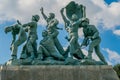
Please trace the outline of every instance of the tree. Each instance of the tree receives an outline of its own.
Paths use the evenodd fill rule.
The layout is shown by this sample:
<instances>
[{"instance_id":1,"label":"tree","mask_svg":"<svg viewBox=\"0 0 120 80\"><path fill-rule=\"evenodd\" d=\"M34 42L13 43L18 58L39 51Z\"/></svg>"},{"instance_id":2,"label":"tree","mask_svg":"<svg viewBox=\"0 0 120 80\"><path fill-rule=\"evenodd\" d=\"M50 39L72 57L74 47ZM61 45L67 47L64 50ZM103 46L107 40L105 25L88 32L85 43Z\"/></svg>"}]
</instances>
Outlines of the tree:
<instances>
[{"instance_id":1,"label":"tree","mask_svg":"<svg viewBox=\"0 0 120 80\"><path fill-rule=\"evenodd\" d=\"M117 73L117 74L120 79L120 64L116 64L113 68Z\"/></svg>"}]
</instances>

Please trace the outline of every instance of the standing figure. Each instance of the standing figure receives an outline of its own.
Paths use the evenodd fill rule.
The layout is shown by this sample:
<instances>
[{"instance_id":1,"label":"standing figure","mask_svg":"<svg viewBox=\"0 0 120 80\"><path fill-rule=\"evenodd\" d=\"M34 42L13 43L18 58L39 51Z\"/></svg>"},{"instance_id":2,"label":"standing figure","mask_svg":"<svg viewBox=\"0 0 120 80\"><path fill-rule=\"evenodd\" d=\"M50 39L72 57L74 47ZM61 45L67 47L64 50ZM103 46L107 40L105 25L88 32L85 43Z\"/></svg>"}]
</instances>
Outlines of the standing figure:
<instances>
[{"instance_id":1,"label":"standing figure","mask_svg":"<svg viewBox=\"0 0 120 80\"><path fill-rule=\"evenodd\" d=\"M18 46L19 46L24 43L27 39L27 36L24 29L23 28L21 24L16 24L5 28L5 33L12 32L13 39L11 45L10 49L11 49L12 52L11 57L12 55L12 60L17 59L17 54ZM18 39L16 41L16 35L18 35Z\"/></svg>"},{"instance_id":2,"label":"standing figure","mask_svg":"<svg viewBox=\"0 0 120 80\"><path fill-rule=\"evenodd\" d=\"M54 34L53 39L56 47L60 53L60 54L64 55L64 50L57 37L59 33L58 30L59 28L60 30L62 29L57 27L57 26L59 22L56 18L55 20L55 14L53 13L49 13L49 14L48 18L44 13L44 12L43 8L40 9L42 16L43 14L43 17L46 21L47 22L47 26L46 26L48 31L50 34ZM56 33L57 33L57 34L56 35Z\"/></svg>"},{"instance_id":3,"label":"standing figure","mask_svg":"<svg viewBox=\"0 0 120 80\"><path fill-rule=\"evenodd\" d=\"M32 21L26 24L23 24L23 27L25 27L27 32L28 32L28 38L26 43L24 47L23 48L22 54L21 55L27 54L27 57L31 59L34 59L35 58L35 54L37 54L37 45L36 40L38 39L37 30L37 22L38 22L40 17L38 16L40 15L33 15L32 17ZM28 57L28 55L29 55L29 56ZM22 58L22 57L21 56L21 58Z\"/></svg>"},{"instance_id":4,"label":"standing figure","mask_svg":"<svg viewBox=\"0 0 120 80\"><path fill-rule=\"evenodd\" d=\"M81 48L83 46L87 46L88 44L90 45L89 46L88 54L87 58L89 59L93 59L92 58L93 49L95 49L95 51L100 60L106 64L107 64L107 63L104 58L104 57L100 51L100 46L99 45L101 41L101 39L99 35L99 33L95 26L93 25L89 25L89 19L88 18L84 18L86 19L82 20L81 25L83 27L84 39L82 45L81 43ZM89 43L89 39L90 41L91 39L91 43L90 44Z\"/></svg>"},{"instance_id":5,"label":"standing figure","mask_svg":"<svg viewBox=\"0 0 120 80\"><path fill-rule=\"evenodd\" d=\"M43 60L47 57L53 57L53 59L58 60L64 60L64 58L59 52L56 48L55 44L54 43L53 37L54 35L48 33L48 31L44 30L42 33L43 38L40 42L40 44L37 54L38 52L38 59L44 58L43 59Z\"/></svg>"},{"instance_id":6,"label":"standing figure","mask_svg":"<svg viewBox=\"0 0 120 80\"><path fill-rule=\"evenodd\" d=\"M82 19L81 17L80 20L76 14L73 14L71 19L68 20L64 15L63 12L64 12L64 8L61 9L61 14L63 19L65 23L65 28L66 30L69 34L69 39L68 39L70 44L69 48L71 56L75 55L76 57L80 59L83 58L83 54L80 48L80 46L78 42L78 32L79 26L81 22L81 18ZM79 52L78 53L78 51L79 51ZM81 56L81 54L82 54L82 55Z\"/></svg>"}]
</instances>

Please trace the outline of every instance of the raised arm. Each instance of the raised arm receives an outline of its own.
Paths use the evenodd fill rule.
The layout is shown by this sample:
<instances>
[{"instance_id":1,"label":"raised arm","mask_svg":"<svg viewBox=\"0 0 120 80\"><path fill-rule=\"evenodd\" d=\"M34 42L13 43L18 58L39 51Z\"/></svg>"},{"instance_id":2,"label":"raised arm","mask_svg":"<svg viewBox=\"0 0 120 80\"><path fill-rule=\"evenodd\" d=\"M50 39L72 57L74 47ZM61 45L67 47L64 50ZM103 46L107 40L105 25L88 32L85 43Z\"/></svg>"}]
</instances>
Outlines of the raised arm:
<instances>
[{"instance_id":1,"label":"raised arm","mask_svg":"<svg viewBox=\"0 0 120 80\"><path fill-rule=\"evenodd\" d=\"M84 20L86 18L80 18L80 19L73 23L72 24L72 25L79 24L80 25L83 19Z\"/></svg>"},{"instance_id":2,"label":"raised arm","mask_svg":"<svg viewBox=\"0 0 120 80\"><path fill-rule=\"evenodd\" d=\"M88 46L89 42L89 38L88 38L87 34L84 33L86 33L83 29L84 36L83 43L82 41L81 47L84 46Z\"/></svg>"},{"instance_id":3,"label":"raised arm","mask_svg":"<svg viewBox=\"0 0 120 80\"><path fill-rule=\"evenodd\" d=\"M62 18L63 19L65 23L65 27L68 26L69 22L69 20L67 20L67 19L63 13L64 12L64 8L63 7L60 11Z\"/></svg>"},{"instance_id":4,"label":"raised arm","mask_svg":"<svg viewBox=\"0 0 120 80\"><path fill-rule=\"evenodd\" d=\"M42 6L40 10L43 17L47 22L47 18L49 18L44 14L44 10Z\"/></svg>"},{"instance_id":5,"label":"raised arm","mask_svg":"<svg viewBox=\"0 0 120 80\"><path fill-rule=\"evenodd\" d=\"M82 6L83 18L87 17L86 16L86 7L82 5Z\"/></svg>"},{"instance_id":6,"label":"raised arm","mask_svg":"<svg viewBox=\"0 0 120 80\"><path fill-rule=\"evenodd\" d=\"M17 22L19 25L22 25L20 21L18 19Z\"/></svg>"},{"instance_id":7,"label":"raised arm","mask_svg":"<svg viewBox=\"0 0 120 80\"><path fill-rule=\"evenodd\" d=\"M81 45L81 47L86 46L88 46L89 42L89 38L86 37L85 36Z\"/></svg>"}]
</instances>

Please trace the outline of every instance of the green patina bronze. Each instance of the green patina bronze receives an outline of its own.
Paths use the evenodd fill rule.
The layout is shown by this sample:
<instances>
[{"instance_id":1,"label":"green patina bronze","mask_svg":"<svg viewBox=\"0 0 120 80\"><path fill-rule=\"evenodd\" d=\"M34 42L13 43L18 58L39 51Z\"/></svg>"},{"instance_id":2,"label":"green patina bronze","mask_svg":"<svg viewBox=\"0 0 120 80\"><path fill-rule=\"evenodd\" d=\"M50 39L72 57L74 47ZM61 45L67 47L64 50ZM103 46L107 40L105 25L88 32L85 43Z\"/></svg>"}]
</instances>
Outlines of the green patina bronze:
<instances>
[{"instance_id":1,"label":"green patina bronze","mask_svg":"<svg viewBox=\"0 0 120 80\"><path fill-rule=\"evenodd\" d=\"M62 29L57 27L57 26L59 22L55 17L55 14L53 13L49 13L49 14L48 18L44 13L44 9L42 8L40 9L42 16L43 14L43 17L46 21L47 22L47 26L46 27L48 32L53 35L53 39L56 47L61 54L63 55L64 54L64 50L57 37L59 33L58 30L59 29L60 30Z\"/></svg>"},{"instance_id":2,"label":"green patina bronze","mask_svg":"<svg viewBox=\"0 0 120 80\"><path fill-rule=\"evenodd\" d=\"M11 45L10 49L11 51L12 60L17 59L17 51L18 47L22 44L27 40L27 36L24 29L23 29L22 25L18 23L19 24L17 24L10 26L9 26L5 28L5 33L11 32L12 34L13 39ZM18 39L16 39L16 37L18 34Z\"/></svg>"},{"instance_id":3,"label":"green patina bronze","mask_svg":"<svg viewBox=\"0 0 120 80\"><path fill-rule=\"evenodd\" d=\"M37 48L37 39L39 38L37 34L37 22L39 21L40 17L37 15L33 15L32 17L32 21L28 23L24 24L21 24L18 20L16 24L5 28L5 33L11 32L13 37L13 38L10 49L11 49L11 53L12 59L10 59L7 63L6 61L6 65L107 65L107 63L104 58L104 57L100 51L100 47L99 45L101 41L98 30L97 29L94 25L90 25L89 22L89 20L86 16L85 6L81 5L83 4L78 4L73 1L70 2L70 3L60 10L61 15L64 22L64 27L65 29L68 33L69 35L64 39L67 39L69 43L67 49L63 49L63 47L57 38L59 34L59 31L57 30L63 30L63 29L58 27L59 21L55 18L55 14L53 13L49 13L49 16L46 16L45 12L44 14L44 9L41 7L40 11L45 21L47 22L46 29L42 31L42 35L43 39L40 42L38 49ZM83 41L81 45L80 44L78 41L79 36L78 35L78 30L79 28L83 28L84 37ZM22 48L20 59L17 59L17 47L24 43L25 42L26 42L24 46ZM99 57L100 61L97 61L92 58L92 55L94 49L96 54ZM86 47L89 46L88 49L88 54L86 57L85 55L82 51L81 49L84 47ZM18 35L18 39L16 41L16 35ZM28 36L26 34L27 32Z\"/></svg>"},{"instance_id":4,"label":"green patina bronze","mask_svg":"<svg viewBox=\"0 0 120 80\"><path fill-rule=\"evenodd\" d=\"M107 64L107 63L104 58L101 52L100 51L100 46L99 45L101 41L101 39L99 35L99 33L97 29L94 25L90 25L89 23L89 19L88 18L84 18L86 19L82 20L81 25L83 27L84 39L82 45L81 43L81 47L84 46L85 46L89 45L88 54L89 55L85 58L92 59L92 55L94 48L95 50L95 51L100 60L106 64ZM89 39L91 41L89 44Z\"/></svg>"},{"instance_id":5,"label":"green patina bronze","mask_svg":"<svg viewBox=\"0 0 120 80\"><path fill-rule=\"evenodd\" d=\"M78 17L78 14L73 13L72 15L71 13L72 17L71 15L71 19L68 20L65 16L64 13L64 9L66 8L62 8L61 11L60 11L65 24L65 28L66 30L69 34L69 38L66 39L68 40L70 44L69 47L69 51L71 55L72 56L73 56L79 59L83 59L84 56L80 48L80 46L78 42L78 30L80 27L79 26L82 20L82 18L85 18L83 17ZM72 5L70 2L69 7L70 5L71 4Z\"/></svg>"},{"instance_id":6,"label":"green patina bronze","mask_svg":"<svg viewBox=\"0 0 120 80\"><path fill-rule=\"evenodd\" d=\"M45 30L45 31L42 32L43 39L40 41L40 45L38 50L38 54L41 55L42 53L43 57L43 60L45 60L45 58L49 57L53 57L53 59L60 60L65 60L63 56L58 52L55 46L54 42L53 38L54 40L54 36L53 35L48 33L49 32ZM39 55L38 58L39 60Z\"/></svg>"},{"instance_id":7,"label":"green patina bronze","mask_svg":"<svg viewBox=\"0 0 120 80\"><path fill-rule=\"evenodd\" d=\"M29 61L29 59L33 60L37 55L37 44L36 40L38 39L37 30L37 22L38 22L40 17L37 15L33 15L32 17L32 21L28 23L24 24L23 25L24 29L25 27L28 34L28 38L25 45L24 45L21 53L21 57L19 58L24 59L28 59Z\"/></svg>"}]
</instances>

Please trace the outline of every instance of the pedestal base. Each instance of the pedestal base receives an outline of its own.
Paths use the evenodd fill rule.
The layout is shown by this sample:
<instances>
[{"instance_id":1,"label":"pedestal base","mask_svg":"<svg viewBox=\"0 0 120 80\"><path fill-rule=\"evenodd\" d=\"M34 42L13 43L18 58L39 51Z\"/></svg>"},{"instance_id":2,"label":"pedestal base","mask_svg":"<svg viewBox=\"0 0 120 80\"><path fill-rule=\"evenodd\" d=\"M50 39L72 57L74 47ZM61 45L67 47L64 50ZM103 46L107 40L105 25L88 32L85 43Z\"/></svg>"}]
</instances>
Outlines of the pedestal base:
<instances>
[{"instance_id":1,"label":"pedestal base","mask_svg":"<svg viewBox=\"0 0 120 80\"><path fill-rule=\"evenodd\" d=\"M0 70L1 74L0 73L1 78L0 80L119 80L119 79L116 73L113 69L112 66L101 65L100 67L99 65L97 66L93 65L89 66L72 66L68 65L70 66L58 65L42 65L38 66L1 66Z\"/></svg>"}]
</instances>

